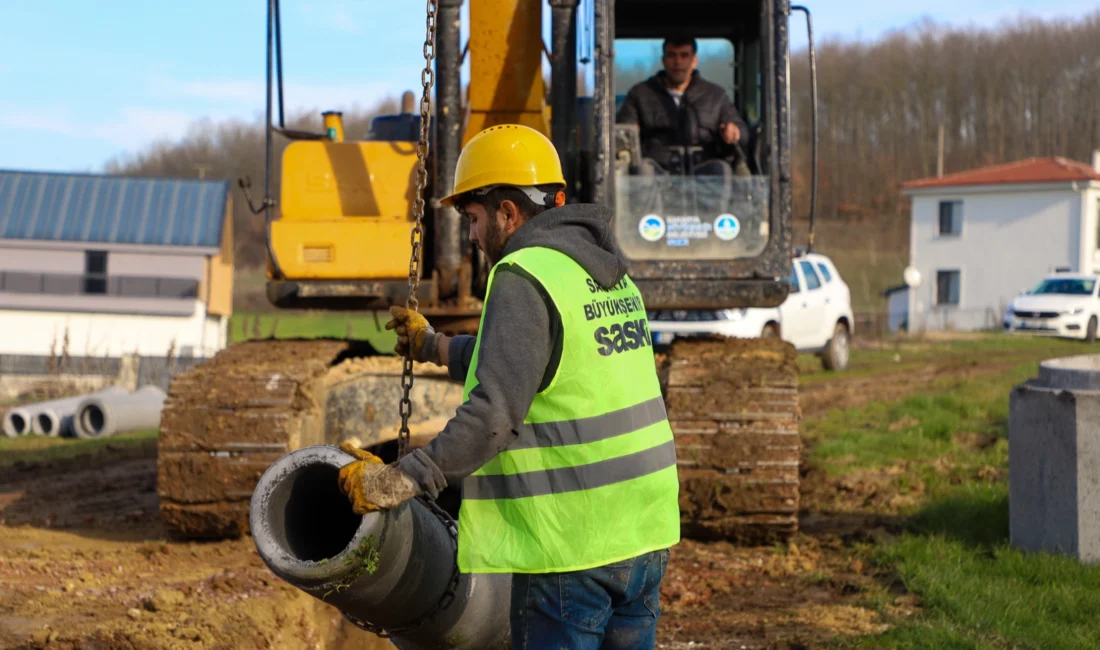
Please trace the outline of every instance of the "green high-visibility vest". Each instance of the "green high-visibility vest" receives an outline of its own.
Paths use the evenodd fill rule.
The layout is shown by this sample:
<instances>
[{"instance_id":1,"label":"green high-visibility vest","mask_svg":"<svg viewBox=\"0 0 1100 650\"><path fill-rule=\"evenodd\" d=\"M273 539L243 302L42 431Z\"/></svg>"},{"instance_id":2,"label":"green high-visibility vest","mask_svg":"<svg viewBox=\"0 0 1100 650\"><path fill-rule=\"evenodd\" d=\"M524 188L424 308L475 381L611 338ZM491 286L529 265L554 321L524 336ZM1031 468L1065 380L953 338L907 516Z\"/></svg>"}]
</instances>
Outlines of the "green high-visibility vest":
<instances>
[{"instance_id":1,"label":"green high-visibility vest","mask_svg":"<svg viewBox=\"0 0 1100 650\"><path fill-rule=\"evenodd\" d=\"M510 264L520 267L542 284L562 318L563 342L560 363L552 380L534 399L515 442L464 480L459 522L458 559L462 573L539 573L573 571L604 565L675 545L680 539L677 468L673 437L662 399L645 309L639 291L627 276L610 290L603 290L582 267L565 254L545 248L524 248L503 258L489 274L489 294L497 270ZM481 345L478 339L467 376L464 399L477 384L476 371Z\"/></svg>"}]
</instances>

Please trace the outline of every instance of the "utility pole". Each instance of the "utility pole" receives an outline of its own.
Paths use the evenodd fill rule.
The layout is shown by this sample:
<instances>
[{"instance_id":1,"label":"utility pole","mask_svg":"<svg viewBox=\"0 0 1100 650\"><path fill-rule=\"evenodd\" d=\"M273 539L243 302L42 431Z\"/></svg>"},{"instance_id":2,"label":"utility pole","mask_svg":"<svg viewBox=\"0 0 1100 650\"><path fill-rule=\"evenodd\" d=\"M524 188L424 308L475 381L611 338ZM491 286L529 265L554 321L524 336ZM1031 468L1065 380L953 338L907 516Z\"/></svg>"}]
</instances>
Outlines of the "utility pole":
<instances>
[{"instance_id":1,"label":"utility pole","mask_svg":"<svg viewBox=\"0 0 1100 650\"><path fill-rule=\"evenodd\" d=\"M944 157L945 135L945 131L943 123L941 122L938 128L938 141L937 164L937 178L942 178L944 173Z\"/></svg>"}]
</instances>

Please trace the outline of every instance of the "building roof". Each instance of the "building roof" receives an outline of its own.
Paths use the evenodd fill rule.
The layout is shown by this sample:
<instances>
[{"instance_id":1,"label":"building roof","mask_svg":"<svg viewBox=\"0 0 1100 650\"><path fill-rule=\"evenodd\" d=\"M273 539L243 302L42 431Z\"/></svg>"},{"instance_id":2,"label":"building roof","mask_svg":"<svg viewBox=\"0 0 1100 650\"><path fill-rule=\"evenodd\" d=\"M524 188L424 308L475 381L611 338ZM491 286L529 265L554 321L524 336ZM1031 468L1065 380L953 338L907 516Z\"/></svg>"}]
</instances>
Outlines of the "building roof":
<instances>
[{"instance_id":1,"label":"building roof","mask_svg":"<svg viewBox=\"0 0 1100 650\"><path fill-rule=\"evenodd\" d=\"M209 248L220 247L229 189L228 181L11 171L0 170L0 239L28 240Z\"/></svg>"},{"instance_id":2,"label":"building roof","mask_svg":"<svg viewBox=\"0 0 1100 650\"><path fill-rule=\"evenodd\" d=\"M902 189L918 189L959 186L1059 182L1086 181L1100 181L1100 173L1088 164L1060 157L1032 158L1019 161L948 174L940 178L929 178L910 181L902 184Z\"/></svg>"}]
</instances>

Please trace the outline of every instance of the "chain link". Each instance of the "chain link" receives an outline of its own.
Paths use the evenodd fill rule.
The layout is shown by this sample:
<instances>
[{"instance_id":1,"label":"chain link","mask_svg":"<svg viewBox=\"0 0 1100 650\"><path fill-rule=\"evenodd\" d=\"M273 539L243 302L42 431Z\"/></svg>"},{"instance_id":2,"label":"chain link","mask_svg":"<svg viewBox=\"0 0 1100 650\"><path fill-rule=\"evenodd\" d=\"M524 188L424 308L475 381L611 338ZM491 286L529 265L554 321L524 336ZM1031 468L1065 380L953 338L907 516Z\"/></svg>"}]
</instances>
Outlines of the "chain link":
<instances>
[{"instance_id":1,"label":"chain link","mask_svg":"<svg viewBox=\"0 0 1100 650\"><path fill-rule=\"evenodd\" d=\"M406 308L415 312L419 306L417 295L420 281L424 215L426 202L424 196L427 180L426 160L428 155L431 112L431 90L434 83L434 71L432 64L435 54L435 38L437 10L437 0L427 0L426 34L423 50L425 63L421 75L423 91L420 104L420 135L416 150L418 161L416 172L416 195L413 208L415 223L410 238L411 247ZM381 638L390 638L397 634L419 628L454 601L460 576L457 559L458 527L453 517L443 509L429 495L421 495L416 498L436 517L443 523L452 539L455 550L453 569L447 587L433 608L407 625L389 628L384 628L363 620L345 611L341 611L344 618L354 625ZM411 345L405 356L402 375L402 397L400 401L401 425L398 436L398 453L401 458L407 453L410 436L408 422L412 412L410 393L413 382L413 367Z\"/></svg>"},{"instance_id":2,"label":"chain link","mask_svg":"<svg viewBox=\"0 0 1100 650\"><path fill-rule=\"evenodd\" d=\"M410 236L411 250L408 281L409 292L406 301L406 308L415 312L419 306L417 295L420 281L425 205L424 193L427 182L426 160L428 155L431 112L431 89L434 83L434 71L432 64L435 54L435 41L437 8L437 0L427 0L426 34L423 49L425 63L421 75L423 92L420 103L420 135L416 150L418 161L416 173L416 195L413 208L415 223ZM404 358L402 377L402 396L399 409L402 424L398 436L398 453L401 458L406 454L411 436L408 423L412 412L410 393L413 382L413 369L411 345Z\"/></svg>"}]
</instances>

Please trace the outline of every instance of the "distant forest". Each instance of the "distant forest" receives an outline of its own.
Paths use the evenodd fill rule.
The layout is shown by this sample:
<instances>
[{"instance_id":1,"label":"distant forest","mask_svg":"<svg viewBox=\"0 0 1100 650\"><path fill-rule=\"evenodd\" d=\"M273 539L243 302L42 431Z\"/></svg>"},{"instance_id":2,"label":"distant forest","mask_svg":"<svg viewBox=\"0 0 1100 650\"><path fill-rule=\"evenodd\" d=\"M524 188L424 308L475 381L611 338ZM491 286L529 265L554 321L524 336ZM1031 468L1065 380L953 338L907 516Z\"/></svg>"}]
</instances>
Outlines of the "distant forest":
<instances>
[{"instance_id":1,"label":"distant forest","mask_svg":"<svg viewBox=\"0 0 1100 650\"><path fill-rule=\"evenodd\" d=\"M908 206L899 192L900 182L936 174L939 128L944 127L945 173L1035 156L1061 156L1085 162L1100 145L1100 10L1072 21L1019 20L988 29L964 29L922 24L892 33L874 42L827 42L818 44L820 145L820 218L853 221L905 218ZM143 151L107 162L107 173L231 179L234 192L237 265L260 265L264 259L262 216L252 216L236 183L238 177L251 176L257 197L262 195L264 138L262 122L199 122L180 141L156 143ZM808 214L810 167L810 88L806 52L792 52L792 101L794 106L796 217ZM345 112L345 132L352 138L366 134L371 116L398 111L398 98L389 98L365 110ZM320 129L320 115L300 114L289 120L296 128ZM649 68L629 71L637 80L652 74L659 62ZM721 74L721 68L709 60L702 67L705 74ZM276 166L286 141L276 135Z\"/></svg>"}]
</instances>

